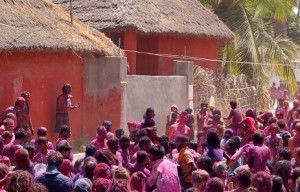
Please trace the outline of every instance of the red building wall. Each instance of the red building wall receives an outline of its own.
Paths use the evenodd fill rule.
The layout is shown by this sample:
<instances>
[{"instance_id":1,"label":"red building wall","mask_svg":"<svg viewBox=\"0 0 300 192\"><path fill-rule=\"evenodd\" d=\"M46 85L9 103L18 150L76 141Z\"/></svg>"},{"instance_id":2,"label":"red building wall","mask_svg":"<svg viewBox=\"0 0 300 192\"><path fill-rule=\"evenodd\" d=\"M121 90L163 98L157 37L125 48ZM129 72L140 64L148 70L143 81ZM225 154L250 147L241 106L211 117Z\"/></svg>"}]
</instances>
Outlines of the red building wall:
<instances>
[{"instance_id":1,"label":"red building wall","mask_svg":"<svg viewBox=\"0 0 300 192\"><path fill-rule=\"evenodd\" d=\"M53 140L57 138L57 134L53 132L55 124L55 116L56 98L61 92L62 85L67 82L71 83L72 89L73 101L81 103L83 96L83 78L82 74L83 70L83 61L81 58L70 52L14 52L10 53L0 53L0 67L2 75L0 75L1 88L0 89L0 96L1 100L0 105L0 110L2 111L6 108L13 105L15 100L24 90L28 90L31 95L31 113L34 129L37 130L39 126L44 126L48 128L49 139ZM81 137L80 132L82 117L82 109L78 109L70 112L70 116L72 131L72 138L77 138Z\"/></svg>"},{"instance_id":2,"label":"red building wall","mask_svg":"<svg viewBox=\"0 0 300 192\"><path fill-rule=\"evenodd\" d=\"M137 70L136 70L138 75L147 75L151 74L152 75L156 75L158 70L158 65L159 57L155 56L156 55L141 54L137 54L136 59L137 57L136 64ZM159 53L159 36L139 35L137 37L137 50L140 52L155 53Z\"/></svg>"},{"instance_id":3,"label":"red building wall","mask_svg":"<svg viewBox=\"0 0 300 192\"><path fill-rule=\"evenodd\" d=\"M186 37L181 36L161 35L150 35L137 33L133 30L127 30L119 34L122 44L125 50L135 50L141 52L164 54L180 55L184 55L201 58L216 59L218 58L218 39L214 38L208 38ZM139 53L126 52L126 54L130 68L130 72L127 74L150 75L169 75L173 73L172 64L173 60L181 60L184 58L173 58L161 57ZM210 69L217 71L217 62L201 61L194 61L194 64ZM106 33L110 35L115 33Z\"/></svg>"},{"instance_id":4,"label":"red building wall","mask_svg":"<svg viewBox=\"0 0 300 192\"><path fill-rule=\"evenodd\" d=\"M218 41L217 39L209 38L182 37L176 36L159 36L159 53L164 54L184 55L201 58L217 59ZM173 69L172 66L172 60L181 60L183 59L178 59L159 57L158 62L158 75L167 75L172 74ZM210 69L217 71L217 62L198 61L194 61L194 64Z\"/></svg>"},{"instance_id":5,"label":"red building wall","mask_svg":"<svg viewBox=\"0 0 300 192\"><path fill-rule=\"evenodd\" d=\"M81 103L81 108L69 111L72 135L70 139L71 144L85 144L96 135L96 127L100 125L104 120L111 120L113 124L113 132L116 128L121 127L123 94L124 90L120 82L120 70L115 70L121 65L126 67L126 63L119 63L118 59L110 60L109 56L106 60L97 59L91 55L86 55L65 51L67 52L22 52L0 53L0 68L1 72L0 79L1 84L0 89L0 113L10 106L14 105L15 100L24 90L28 90L31 95L31 115L34 128L36 130L41 126L48 128L48 138L53 141L57 140L58 134L54 132L55 120L56 100L57 96L61 94L61 88L64 83L69 82L72 86L73 103ZM96 85L95 87L89 85L89 83Z\"/></svg>"}]
</instances>

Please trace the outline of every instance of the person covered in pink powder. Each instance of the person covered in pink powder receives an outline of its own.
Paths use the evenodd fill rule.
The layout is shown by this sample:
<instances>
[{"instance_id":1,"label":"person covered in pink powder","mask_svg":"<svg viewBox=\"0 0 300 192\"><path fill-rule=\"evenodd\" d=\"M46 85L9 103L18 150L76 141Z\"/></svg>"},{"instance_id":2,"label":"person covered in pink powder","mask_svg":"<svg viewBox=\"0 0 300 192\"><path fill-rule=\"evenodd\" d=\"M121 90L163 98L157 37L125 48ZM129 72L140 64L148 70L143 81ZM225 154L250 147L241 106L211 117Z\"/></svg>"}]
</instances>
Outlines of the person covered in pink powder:
<instances>
[{"instance_id":1,"label":"person covered in pink powder","mask_svg":"<svg viewBox=\"0 0 300 192\"><path fill-rule=\"evenodd\" d=\"M104 120L102 123L102 127L103 126L106 128L107 132L106 139L109 140L115 138L115 137L114 133L111 132L112 126L112 122L108 120Z\"/></svg>"},{"instance_id":2,"label":"person covered in pink powder","mask_svg":"<svg viewBox=\"0 0 300 192\"><path fill-rule=\"evenodd\" d=\"M55 130L58 134L59 133L61 128L63 125L67 125L70 126L68 111L76 109L80 107L80 105L79 103L74 105L72 103L72 98L73 98L71 94L72 89L70 84L69 83L65 83L62 88L62 94L57 97L56 110L56 121Z\"/></svg>"},{"instance_id":3,"label":"person covered in pink powder","mask_svg":"<svg viewBox=\"0 0 300 192\"><path fill-rule=\"evenodd\" d=\"M250 142L252 142L253 138L253 135L257 129L256 123L254 119L251 117L247 116L247 113L246 116L242 122L241 123L245 125L243 133L243 136L241 140L241 144L242 146Z\"/></svg>"},{"instance_id":4,"label":"person covered in pink powder","mask_svg":"<svg viewBox=\"0 0 300 192\"><path fill-rule=\"evenodd\" d=\"M238 103L235 101L230 101L231 110L229 116L224 118L224 119L229 120L231 120L229 127L233 130L234 136L239 136L241 131L241 126L239 124L243 119L243 115L239 109L238 107Z\"/></svg>"},{"instance_id":5,"label":"person covered in pink powder","mask_svg":"<svg viewBox=\"0 0 300 192\"><path fill-rule=\"evenodd\" d=\"M186 123L188 119L188 113L184 111L184 112L181 113L179 117L179 122L171 126L168 131L168 137L171 138L169 139L174 141L177 136L182 135L186 136L190 138L191 134L191 130L186 124Z\"/></svg>"},{"instance_id":6,"label":"person covered in pink powder","mask_svg":"<svg viewBox=\"0 0 300 192\"><path fill-rule=\"evenodd\" d=\"M293 102L293 106L290 110L288 116L288 120L287 125L290 126L293 122L293 115L296 110L297 112L297 110L300 106L300 104L298 100L294 100Z\"/></svg>"},{"instance_id":7,"label":"person covered in pink powder","mask_svg":"<svg viewBox=\"0 0 300 192\"><path fill-rule=\"evenodd\" d=\"M278 90L276 86L276 84L277 83L273 82L271 87L269 89L270 96L272 100L272 106L274 106L278 97Z\"/></svg>"},{"instance_id":8,"label":"person covered in pink powder","mask_svg":"<svg viewBox=\"0 0 300 192\"><path fill-rule=\"evenodd\" d=\"M198 131L202 131L204 127L205 126L207 125L210 117L212 115L210 111L209 110L208 103L204 102L202 102L200 106L200 111L198 112L196 116L197 118L197 125Z\"/></svg>"},{"instance_id":9,"label":"person covered in pink powder","mask_svg":"<svg viewBox=\"0 0 300 192\"><path fill-rule=\"evenodd\" d=\"M268 160L271 160L271 154L270 150L267 146L263 144L264 142L264 135L262 131L256 131L253 136L253 142L254 146L250 147L249 150L247 158L247 163L252 173L256 173L260 171L262 171L266 172L270 174L270 171L267 165Z\"/></svg>"},{"instance_id":10,"label":"person covered in pink powder","mask_svg":"<svg viewBox=\"0 0 300 192\"><path fill-rule=\"evenodd\" d=\"M283 120L286 122L284 123L288 123L288 118L290 109L289 104L287 100L284 100L283 105L282 111L283 115Z\"/></svg>"},{"instance_id":11,"label":"person covered in pink powder","mask_svg":"<svg viewBox=\"0 0 300 192\"><path fill-rule=\"evenodd\" d=\"M43 127L40 127L37 131L37 136L40 137L47 137L47 128ZM37 140L39 139L32 139L31 142L35 147L36 151L39 152L40 150L39 145ZM48 141L47 144L47 148L51 150L54 150L54 147L51 141Z\"/></svg>"},{"instance_id":12,"label":"person covered in pink powder","mask_svg":"<svg viewBox=\"0 0 300 192\"><path fill-rule=\"evenodd\" d=\"M150 177L147 178L147 183L153 191L156 187L156 192L181 192L181 187L176 164L175 164L169 160L164 158L165 152L164 147L160 145L152 145L149 150L149 156L152 166Z\"/></svg>"},{"instance_id":13,"label":"person covered in pink powder","mask_svg":"<svg viewBox=\"0 0 300 192\"><path fill-rule=\"evenodd\" d=\"M90 142L90 144L94 145L95 146L97 150L103 148L108 148L107 145L107 138L106 140L107 134L107 129L103 126L101 126L97 128L97 134L95 139Z\"/></svg>"},{"instance_id":14,"label":"person covered in pink powder","mask_svg":"<svg viewBox=\"0 0 300 192\"><path fill-rule=\"evenodd\" d=\"M269 147L271 155L271 164L275 164L276 160L276 157L278 149L283 147L283 142L282 138L278 135L276 134L278 130L278 127L276 123L271 123L273 124L269 125L269 130L270 135L265 138L265 142L264 140L266 146Z\"/></svg>"},{"instance_id":15,"label":"person covered in pink powder","mask_svg":"<svg viewBox=\"0 0 300 192\"><path fill-rule=\"evenodd\" d=\"M33 159L33 163L40 163L47 164L47 160L48 156L51 152L54 152L54 150L48 149L48 139L45 137L39 137L37 140L37 141L39 148L39 152L35 155Z\"/></svg>"},{"instance_id":16,"label":"person covered in pink powder","mask_svg":"<svg viewBox=\"0 0 300 192\"><path fill-rule=\"evenodd\" d=\"M170 112L167 116L166 123L166 135L167 133L168 128L174 124L175 122L176 124L177 119L179 116L178 109L177 105L173 104L171 107L171 111Z\"/></svg>"},{"instance_id":17,"label":"person covered in pink powder","mask_svg":"<svg viewBox=\"0 0 300 192\"><path fill-rule=\"evenodd\" d=\"M221 116L218 114L214 114L212 118L212 120L210 124L210 125L205 126L204 129L207 133L210 129L214 129L216 130L219 137L219 138L223 138L224 132L224 127L221 123Z\"/></svg>"}]
</instances>

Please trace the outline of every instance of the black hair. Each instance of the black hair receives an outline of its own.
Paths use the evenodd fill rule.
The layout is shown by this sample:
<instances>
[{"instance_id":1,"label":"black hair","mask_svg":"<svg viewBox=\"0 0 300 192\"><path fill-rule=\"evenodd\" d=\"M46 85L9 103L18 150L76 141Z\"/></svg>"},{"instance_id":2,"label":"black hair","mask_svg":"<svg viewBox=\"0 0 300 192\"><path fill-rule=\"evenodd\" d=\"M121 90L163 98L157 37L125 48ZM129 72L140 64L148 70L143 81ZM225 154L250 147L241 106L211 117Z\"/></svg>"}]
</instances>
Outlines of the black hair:
<instances>
[{"instance_id":1,"label":"black hair","mask_svg":"<svg viewBox=\"0 0 300 192\"><path fill-rule=\"evenodd\" d=\"M117 138L112 138L114 139L110 139L107 141L107 145L110 149L114 144L119 143L119 139Z\"/></svg>"},{"instance_id":2,"label":"black hair","mask_svg":"<svg viewBox=\"0 0 300 192\"><path fill-rule=\"evenodd\" d=\"M169 148L171 146L175 148L176 148L176 144L175 141L170 141L169 144Z\"/></svg>"},{"instance_id":3,"label":"black hair","mask_svg":"<svg viewBox=\"0 0 300 192\"><path fill-rule=\"evenodd\" d=\"M204 106L208 106L208 102L201 102L200 107L201 108L206 107Z\"/></svg>"},{"instance_id":4,"label":"black hair","mask_svg":"<svg viewBox=\"0 0 300 192\"><path fill-rule=\"evenodd\" d=\"M219 122L221 120L221 116L218 114L214 114L212 120L213 118L213 122Z\"/></svg>"},{"instance_id":5,"label":"black hair","mask_svg":"<svg viewBox=\"0 0 300 192\"><path fill-rule=\"evenodd\" d=\"M237 175L237 179L242 186L250 186L251 182L251 173L250 171L246 169L243 169L239 171Z\"/></svg>"},{"instance_id":6,"label":"black hair","mask_svg":"<svg viewBox=\"0 0 300 192\"><path fill-rule=\"evenodd\" d=\"M47 130L45 127L40 127L39 129L38 127L37 134L39 136L46 136Z\"/></svg>"},{"instance_id":7,"label":"black hair","mask_svg":"<svg viewBox=\"0 0 300 192\"><path fill-rule=\"evenodd\" d=\"M48 141L47 137L38 137L37 140L38 145L39 144L44 143L48 143Z\"/></svg>"},{"instance_id":8,"label":"black hair","mask_svg":"<svg viewBox=\"0 0 300 192\"><path fill-rule=\"evenodd\" d=\"M152 108L150 107L146 109L146 114L145 112L146 117L149 113L154 113L154 108Z\"/></svg>"},{"instance_id":9,"label":"black hair","mask_svg":"<svg viewBox=\"0 0 300 192\"><path fill-rule=\"evenodd\" d=\"M188 116L188 113L185 111L184 111L180 113L180 116Z\"/></svg>"},{"instance_id":10,"label":"black hair","mask_svg":"<svg viewBox=\"0 0 300 192\"><path fill-rule=\"evenodd\" d=\"M149 154L152 154L160 159L164 157L165 153L164 147L160 145L156 144L154 145L152 145L149 150Z\"/></svg>"},{"instance_id":11,"label":"black hair","mask_svg":"<svg viewBox=\"0 0 300 192\"><path fill-rule=\"evenodd\" d=\"M214 109L213 111L213 115L217 115L222 116L221 113L222 112L218 109Z\"/></svg>"},{"instance_id":12,"label":"black hair","mask_svg":"<svg viewBox=\"0 0 300 192\"><path fill-rule=\"evenodd\" d=\"M226 143L231 149L236 150L238 149L237 144L235 140L231 138L232 139L229 139Z\"/></svg>"},{"instance_id":13,"label":"black hair","mask_svg":"<svg viewBox=\"0 0 300 192\"><path fill-rule=\"evenodd\" d=\"M272 192L281 192L282 187L283 183L283 180L280 176L276 175L272 175Z\"/></svg>"},{"instance_id":14,"label":"black hair","mask_svg":"<svg viewBox=\"0 0 300 192\"><path fill-rule=\"evenodd\" d=\"M253 140L254 144L263 144L264 140L264 135L262 131L256 131L253 136Z\"/></svg>"},{"instance_id":15,"label":"black hair","mask_svg":"<svg viewBox=\"0 0 300 192\"><path fill-rule=\"evenodd\" d=\"M25 148L28 152L32 152L35 151L35 147L34 144L30 143L26 143L24 147L24 150Z\"/></svg>"},{"instance_id":16,"label":"black hair","mask_svg":"<svg viewBox=\"0 0 300 192\"><path fill-rule=\"evenodd\" d=\"M291 159L291 150L290 152L289 148L286 147L278 149L278 154L280 158L281 156L282 160L286 160L290 161Z\"/></svg>"},{"instance_id":17,"label":"black hair","mask_svg":"<svg viewBox=\"0 0 300 192\"><path fill-rule=\"evenodd\" d=\"M60 167L61 163L62 165L63 158L62 154L59 152L51 152L48 157L47 159L48 167L53 166Z\"/></svg>"},{"instance_id":18,"label":"black hair","mask_svg":"<svg viewBox=\"0 0 300 192\"><path fill-rule=\"evenodd\" d=\"M57 151L62 152L60 153L65 152L72 150L72 148L70 144L65 140L63 141L62 141L58 144L57 149Z\"/></svg>"},{"instance_id":19,"label":"black hair","mask_svg":"<svg viewBox=\"0 0 300 192\"><path fill-rule=\"evenodd\" d=\"M61 125L60 134L61 135L67 132L70 132L70 126L66 125L63 125L62 127Z\"/></svg>"},{"instance_id":20,"label":"black hair","mask_svg":"<svg viewBox=\"0 0 300 192\"><path fill-rule=\"evenodd\" d=\"M102 126L104 126L108 132L110 130L112 126L112 122L107 120L106 120L102 122Z\"/></svg>"},{"instance_id":21,"label":"black hair","mask_svg":"<svg viewBox=\"0 0 300 192\"><path fill-rule=\"evenodd\" d=\"M98 163L105 163L110 166L113 165L117 165L117 160L114 155L110 150L106 149L101 149L97 150L95 154L94 155L94 156Z\"/></svg>"},{"instance_id":22,"label":"black hair","mask_svg":"<svg viewBox=\"0 0 300 192\"><path fill-rule=\"evenodd\" d=\"M93 156L97 150L95 146L91 144L90 144L86 146L85 155L86 156Z\"/></svg>"},{"instance_id":23,"label":"black hair","mask_svg":"<svg viewBox=\"0 0 300 192\"><path fill-rule=\"evenodd\" d=\"M169 137L165 135L161 135L159 138L159 142L163 142L161 141L167 139L169 142Z\"/></svg>"},{"instance_id":24,"label":"black hair","mask_svg":"<svg viewBox=\"0 0 300 192\"><path fill-rule=\"evenodd\" d=\"M237 101L233 100L231 101L230 102L230 106L236 108L237 106Z\"/></svg>"},{"instance_id":25,"label":"black hair","mask_svg":"<svg viewBox=\"0 0 300 192\"><path fill-rule=\"evenodd\" d=\"M190 143L189 148L194 150L197 151L197 142L193 140L191 140Z\"/></svg>"},{"instance_id":26,"label":"black hair","mask_svg":"<svg viewBox=\"0 0 300 192\"><path fill-rule=\"evenodd\" d=\"M207 144L212 147L216 148L220 148L220 139L216 132L214 131L210 131L207 135Z\"/></svg>"},{"instance_id":27,"label":"black hair","mask_svg":"<svg viewBox=\"0 0 300 192\"><path fill-rule=\"evenodd\" d=\"M13 138L13 134L12 133L8 131L4 131L4 134L3 132L2 136L4 139L11 138L9 139Z\"/></svg>"},{"instance_id":28,"label":"black hair","mask_svg":"<svg viewBox=\"0 0 300 192\"><path fill-rule=\"evenodd\" d=\"M141 149L141 146L151 143L151 139L149 137L146 136L142 137L139 141L139 146Z\"/></svg>"},{"instance_id":29,"label":"black hair","mask_svg":"<svg viewBox=\"0 0 300 192\"><path fill-rule=\"evenodd\" d=\"M67 90L71 88L71 85L69 83L65 83L62 88L62 92L65 93L66 93Z\"/></svg>"},{"instance_id":30,"label":"black hair","mask_svg":"<svg viewBox=\"0 0 300 192\"><path fill-rule=\"evenodd\" d=\"M188 113L192 113L193 109L189 108L187 108L184 110Z\"/></svg>"},{"instance_id":31,"label":"black hair","mask_svg":"<svg viewBox=\"0 0 300 192\"><path fill-rule=\"evenodd\" d=\"M277 120L277 125L280 129L284 129L286 125L284 121L283 120L279 120L278 122Z\"/></svg>"},{"instance_id":32,"label":"black hair","mask_svg":"<svg viewBox=\"0 0 300 192\"><path fill-rule=\"evenodd\" d=\"M130 143L130 139L129 136L125 135L122 135L119 141L120 141L120 143L124 142L128 142L129 141Z\"/></svg>"},{"instance_id":33,"label":"black hair","mask_svg":"<svg viewBox=\"0 0 300 192\"><path fill-rule=\"evenodd\" d=\"M188 137L184 135L178 135L175 140L180 140L182 142L189 142L190 141L189 137Z\"/></svg>"},{"instance_id":34,"label":"black hair","mask_svg":"<svg viewBox=\"0 0 300 192\"><path fill-rule=\"evenodd\" d=\"M26 132L23 128L19 128L14 131L15 137L15 139L21 139L26 138Z\"/></svg>"},{"instance_id":35,"label":"black hair","mask_svg":"<svg viewBox=\"0 0 300 192\"><path fill-rule=\"evenodd\" d=\"M196 161L197 167L198 169L202 169L206 171L211 175L209 176L213 176L214 173L213 168L213 163L212 159L209 156L204 155L200 156L200 157L197 162Z\"/></svg>"},{"instance_id":36,"label":"black hair","mask_svg":"<svg viewBox=\"0 0 300 192\"><path fill-rule=\"evenodd\" d=\"M289 175L290 170L292 167L291 162L287 160L281 160L276 162L273 168L273 173L274 175L278 175L282 177L283 183L286 189L288 189L288 185Z\"/></svg>"},{"instance_id":37,"label":"black hair","mask_svg":"<svg viewBox=\"0 0 300 192\"><path fill-rule=\"evenodd\" d=\"M226 130L225 128L224 135L225 138L225 134L226 135L229 137L233 137L233 130L229 128L227 128Z\"/></svg>"},{"instance_id":38,"label":"black hair","mask_svg":"<svg viewBox=\"0 0 300 192\"><path fill-rule=\"evenodd\" d=\"M268 119L268 123L269 125L273 123L277 123L277 121L276 117L271 117Z\"/></svg>"},{"instance_id":39,"label":"black hair","mask_svg":"<svg viewBox=\"0 0 300 192\"><path fill-rule=\"evenodd\" d=\"M138 131L137 136L140 137L147 136L147 131L145 129L141 129L139 130Z\"/></svg>"},{"instance_id":40,"label":"black hair","mask_svg":"<svg viewBox=\"0 0 300 192\"><path fill-rule=\"evenodd\" d=\"M139 163L143 163L144 160L148 157L148 153L146 151L140 150L142 151L138 151L137 154L137 162Z\"/></svg>"},{"instance_id":41,"label":"black hair","mask_svg":"<svg viewBox=\"0 0 300 192\"><path fill-rule=\"evenodd\" d=\"M297 167L293 169L293 171L291 179L292 181L296 182L296 181L300 176L300 167Z\"/></svg>"},{"instance_id":42,"label":"black hair","mask_svg":"<svg viewBox=\"0 0 300 192\"><path fill-rule=\"evenodd\" d=\"M230 139L233 140L234 140L236 144L236 146L237 148L235 149L239 149L241 144L241 141L240 137L236 136L234 136Z\"/></svg>"},{"instance_id":43,"label":"black hair","mask_svg":"<svg viewBox=\"0 0 300 192\"><path fill-rule=\"evenodd\" d=\"M117 133L118 132L122 132L124 135L124 129L121 128L117 128L115 132Z\"/></svg>"},{"instance_id":44,"label":"black hair","mask_svg":"<svg viewBox=\"0 0 300 192\"><path fill-rule=\"evenodd\" d=\"M206 187L207 191L222 192L223 192L224 187L223 182L220 178L216 177L214 177L210 178L207 182Z\"/></svg>"}]
</instances>

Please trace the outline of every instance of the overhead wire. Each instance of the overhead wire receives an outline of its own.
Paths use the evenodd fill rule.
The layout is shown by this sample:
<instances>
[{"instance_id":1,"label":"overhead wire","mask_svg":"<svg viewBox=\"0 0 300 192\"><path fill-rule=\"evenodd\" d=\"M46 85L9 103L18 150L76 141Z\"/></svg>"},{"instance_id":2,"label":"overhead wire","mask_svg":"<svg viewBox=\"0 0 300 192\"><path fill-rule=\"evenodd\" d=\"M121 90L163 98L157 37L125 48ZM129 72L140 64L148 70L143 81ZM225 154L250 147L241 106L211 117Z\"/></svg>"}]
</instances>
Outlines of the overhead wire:
<instances>
[{"instance_id":1,"label":"overhead wire","mask_svg":"<svg viewBox=\"0 0 300 192\"><path fill-rule=\"evenodd\" d=\"M234 62L238 64L258 65L262 65L269 66L267 65L278 66L285 66L294 67L288 64L276 63L267 63L251 62L233 61L222 60L216 59L212 59L199 57L195 57L184 55L165 54L161 54L155 53L146 52L131 50L122 50L126 52L133 53L142 54L155 56L159 57L163 57L177 59L189 60L198 61L217 62L229 63ZM292 61L291 64L299 64L300 62ZM295 68L297 67L295 66L294 66Z\"/></svg>"}]
</instances>

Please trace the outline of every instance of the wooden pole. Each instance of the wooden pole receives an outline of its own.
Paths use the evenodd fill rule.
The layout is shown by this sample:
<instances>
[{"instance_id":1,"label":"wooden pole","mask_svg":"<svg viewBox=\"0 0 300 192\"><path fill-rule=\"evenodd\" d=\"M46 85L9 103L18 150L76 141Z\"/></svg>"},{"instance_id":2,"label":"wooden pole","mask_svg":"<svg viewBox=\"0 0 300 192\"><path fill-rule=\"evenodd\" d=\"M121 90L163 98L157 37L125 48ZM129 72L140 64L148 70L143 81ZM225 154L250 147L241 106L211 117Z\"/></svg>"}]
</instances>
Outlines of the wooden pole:
<instances>
[{"instance_id":1,"label":"wooden pole","mask_svg":"<svg viewBox=\"0 0 300 192\"><path fill-rule=\"evenodd\" d=\"M73 23L73 13L72 4L72 0L69 0L70 4L70 11L71 23Z\"/></svg>"}]
</instances>

